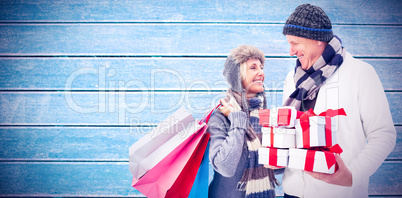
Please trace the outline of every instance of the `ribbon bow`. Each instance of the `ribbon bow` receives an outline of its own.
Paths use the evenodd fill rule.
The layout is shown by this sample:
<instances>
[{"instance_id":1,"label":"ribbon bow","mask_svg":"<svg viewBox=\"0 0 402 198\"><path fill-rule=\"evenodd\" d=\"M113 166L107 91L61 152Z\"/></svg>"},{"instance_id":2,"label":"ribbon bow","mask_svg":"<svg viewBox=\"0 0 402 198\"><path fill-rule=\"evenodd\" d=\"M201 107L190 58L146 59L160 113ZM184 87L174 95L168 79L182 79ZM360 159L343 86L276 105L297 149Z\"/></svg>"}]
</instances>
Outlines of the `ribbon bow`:
<instances>
[{"instance_id":1,"label":"ribbon bow","mask_svg":"<svg viewBox=\"0 0 402 198\"><path fill-rule=\"evenodd\" d=\"M343 152L342 148L337 144L333 146L328 148L316 148L311 150L307 150L306 161L304 170L309 171L313 171L314 164L314 160L316 151L320 151L324 152L325 158L327 164L328 170L334 165L336 164L336 159L334 154L337 153L339 154ZM335 171L338 169L337 164L335 167Z\"/></svg>"},{"instance_id":2,"label":"ribbon bow","mask_svg":"<svg viewBox=\"0 0 402 198\"><path fill-rule=\"evenodd\" d=\"M303 148L310 148L310 134L309 127L310 129L309 117L317 116L312 109L307 110L309 111L304 112L304 113L299 111L296 117L300 119L300 124L302 129L303 143ZM331 125L331 118L338 115L342 115L346 116L346 114L343 108L335 110L329 109L326 111L319 114L318 116L324 116L325 118L325 130L326 146L324 147L330 147L332 146Z\"/></svg>"}]
</instances>

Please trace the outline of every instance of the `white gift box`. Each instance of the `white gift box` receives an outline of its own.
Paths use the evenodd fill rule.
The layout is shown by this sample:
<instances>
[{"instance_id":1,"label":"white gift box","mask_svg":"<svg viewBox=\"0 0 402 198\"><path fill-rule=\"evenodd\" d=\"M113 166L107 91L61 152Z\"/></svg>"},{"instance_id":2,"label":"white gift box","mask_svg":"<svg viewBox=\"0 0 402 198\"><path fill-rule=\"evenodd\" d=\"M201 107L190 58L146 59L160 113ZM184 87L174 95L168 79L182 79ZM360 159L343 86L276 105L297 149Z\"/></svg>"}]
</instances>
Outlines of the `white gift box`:
<instances>
[{"instance_id":1,"label":"white gift box","mask_svg":"<svg viewBox=\"0 0 402 198\"><path fill-rule=\"evenodd\" d=\"M280 128L272 127L262 127L262 146L265 146L279 148L295 148L296 146L296 133L295 129L290 128L286 128L278 127ZM273 137L273 143L271 139L271 138Z\"/></svg>"},{"instance_id":2,"label":"white gift box","mask_svg":"<svg viewBox=\"0 0 402 198\"><path fill-rule=\"evenodd\" d=\"M304 149L289 149L289 159L288 168L298 169L302 170L306 170L306 158L308 150ZM308 159L311 164L311 160L313 160L313 169L307 171L309 171L332 174L335 172L335 166L337 165L333 164L329 169L327 164L326 157L323 151L315 151L314 158L315 159ZM335 155L334 153L330 153L334 157L335 159Z\"/></svg>"},{"instance_id":3,"label":"white gift box","mask_svg":"<svg viewBox=\"0 0 402 198\"><path fill-rule=\"evenodd\" d=\"M329 147L334 145L337 144L336 132L337 130L337 118L335 117L327 118L331 120L330 133L331 143L327 145L326 136L326 117L322 116L311 116L313 117L309 117L309 144L307 141L307 147L303 144L305 144L303 136L303 132L302 128L300 124L300 120L298 118L295 122L296 136L296 147L298 148L321 147L327 146Z\"/></svg>"},{"instance_id":4,"label":"white gift box","mask_svg":"<svg viewBox=\"0 0 402 198\"><path fill-rule=\"evenodd\" d=\"M259 164L268 164L274 166L287 166L288 164L289 149L284 149L270 148L261 147L258 151L259 160Z\"/></svg>"}]
</instances>

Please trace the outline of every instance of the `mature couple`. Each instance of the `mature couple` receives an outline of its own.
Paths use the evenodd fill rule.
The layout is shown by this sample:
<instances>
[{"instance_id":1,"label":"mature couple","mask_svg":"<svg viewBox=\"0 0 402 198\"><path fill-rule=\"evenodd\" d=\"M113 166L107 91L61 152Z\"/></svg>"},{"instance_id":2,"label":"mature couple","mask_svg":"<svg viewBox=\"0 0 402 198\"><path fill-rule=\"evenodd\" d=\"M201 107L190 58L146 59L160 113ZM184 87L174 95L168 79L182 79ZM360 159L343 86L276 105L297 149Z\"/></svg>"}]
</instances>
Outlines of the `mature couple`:
<instances>
[{"instance_id":1,"label":"mature couple","mask_svg":"<svg viewBox=\"0 0 402 198\"><path fill-rule=\"evenodd\" d=\"M305 111L311 108L317 113L332 109L344 108L347 113L346 117L339 118L339 125L337 135L337 140L344 152L336 158L339 169L333 175L289 169L276 169L267 165L258 164L258 149L261 145L261 128L259 121L258 109L267 108L263 83L265 76L263 71L265 59L262 51L250 45L242 45L232 50L226 60L223 73L229 85L229 89L225 99L221 99L222 106L219 111L210 118L208 131L211 135L210 144L210 161L214 169L214 177L209 188L209 197L275 197L275 186L279 184L274 175L283 173L282 187L286 197L368 197L368 188L369 178L379 167L395 145L396 134L386 97L380 81L372 66L359 60L354 59L341 45L340 39L333 34L330 19L320 7L308 4L304 4L297 7L287 20L282 32L290 45L290 56L297 56L296 66L295 70L289 73L285 80L283 95L283 106L294 106L297 110Z\"/></svg>"}]
</instances>

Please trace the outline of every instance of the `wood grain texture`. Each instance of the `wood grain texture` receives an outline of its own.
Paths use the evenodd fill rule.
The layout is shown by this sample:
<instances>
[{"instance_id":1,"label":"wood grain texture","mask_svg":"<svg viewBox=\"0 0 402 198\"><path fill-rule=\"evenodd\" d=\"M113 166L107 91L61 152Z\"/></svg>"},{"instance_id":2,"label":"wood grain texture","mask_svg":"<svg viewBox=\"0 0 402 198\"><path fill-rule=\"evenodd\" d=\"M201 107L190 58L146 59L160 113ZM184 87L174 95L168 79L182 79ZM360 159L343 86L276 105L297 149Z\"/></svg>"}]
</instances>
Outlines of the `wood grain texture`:
<instances>
[{"instance_id":1,"label":"wood grain texture","mask_svg":"<svg viewBox=\"0 0 402 198\"><path fill-rule=\"evenodd\" d=\"M128 153L129 147L150 131L153 127L60 127L1 127L0 130L0 161L80 161L87 161L91 162L95 161L128 162ZM387 159L390 160L396 160L402 158L402 126L396 126L397 134L397 139L396 146Z\"/></svg>"},{"instance_id":2,"label":"wood grain texture","mask_svg":"<svg viewBox=\"0 0 402 198\"><path fill-rule=\"evenodd\" d=\"M156 124L163 120L176 110L181 106L185 107L193 114L195 118L202 118L202 116L218 103L219 99L226 95L222 92L218 93L212 92L211 93L183 92L158 93L152 92L103 92L99 93L85 92L37 92L33 93L17 92L2 92L0 95L0 111L3 112L0 116L0 124L11 125L115 125L117 124L128 125L142 124L147 123ZM391 109L391 113L395 124L401 124L402 122L400 101L402 100L402 94L399 92L391 92L386 94ZM282 93L278 92L268 92L267 98L268 105L281 106L282 102Z\"/></svg>"},{"instance_id":3,"label":"wood grain texture","mask_svg":"<svg viewBox=\"0 0 402 198\"><path fill-rule=\"evenodd\" d=\"M0 163L1 172L0 173L0 179L2 183L0 190L0 194L10 196L58 196L62 197L81 196L101 197L110 196L144 196L131 186L132 175L128 168L128 162L119 162L115 163L103 162L76 162L68 163L52 162L48 163L28 162L11 162L9 163Z\"/></svg>"},{"instance_id":4,"label":"wood grain texture","mask_svg":"<svg viewBox=\"0 0 402 198\"><path fill-rule=\"evenodd\" d=\"M396 161L394 162L384 162L378 170L370 177L369 190L369 194L372 195L402 195L401 180L402 182L402 172L397 170L402 170L402 162L400 161Z\"/></svg>"},{"instance_id":5,"label":"wood grain texture","mask_svg":"<svg viewBox=\"0 0 402 198\"><path fill-rule=\"evenodd\" d=\"M283 25L273 24L259 24L255 25L243 24L1 24L0 29L0 37L2 41L0 48L0 55L5 56L49 56L87 56L110 55L114 56L125 55L168 56L173 55L185 56L200 55L205 56L226 55L234 48L242 44L254 45L264 51L266 55L279 56L289 56L289 46L285 38L282 34ZM343 26L333 26L333 32L342 39L345 49L355 56L374 57L402 57L399 48L402 44L401 28L392 26Z\"/></svg>"},{"instance_id":6,"label":"wood grain texture","mask_svg":"<svg viewBox=\"0 0 402 198\"><path fill-rule=\"evenodd\" d=\"M227 90L227 85L222 73L225 58L112 58L64 58L0 58L0 90L144 90L173 90ZM402 81L402 59L361 59L374 67L378 74L385 90L402 90L402 83L395 83ZM282 90L283 86L283 81L289 71L293 70L295 63L295 58L267 58L264 69L265 77L265 88L271 90ZM126 86L129 82L136 82L137 86Z\"/></svg>"},{"instance_id":7,"label":"wood grain texture","mask_svg":"<svg viewBox=\"0 0 402 198\"><path fill-rule=\"evenodd\" d=\"M0 188L0 194L10 196L62 196L66 197L73 196L94 196L98 197L113 196L127 196L142 197L140 193L130 186L132 177L128 167L128 162L75 162L71 163L67 162L1 162L0 165L1 170L0 175L0 179L2 182L2 188ZM402 194L399 182L402 178L402 174L400 171L394 172L402 168L400 162L384 162L374 175L370 177L369 192L370 195L398 195ZM388 182L391 180L395 182Z\"/></svg>"},{"instance_id":8,"label":"wood grain texture","mask_svg":"<svg viewBox=\"0 0 402 198\"><path fill-rule=\"evenodd\" d=\"M124 125L147 124L156 124L163 120L176 110L181 106L185 107L192 113L194 117L200 119L207 112L218 103L219 99L225 96L224 92L216 93L203 93L181 92L177 93L173 92L162 93L148 92L112 92L108 93L76 92L37 92L33 93L19 92L0 93L0 109L3 113L0 116L0 123L4 124L19 125L31 124L60 125ZM278 106L281 102L281 93L267 93L267 98L269 104Z\"/></svg>"},{"instance_id":9,"label":"wood grain texture","mask_svg":"<svg viewBox=\"0 0 402 198\"><path fill-rule=\"evenodd\" d=\"M128 153L129 147L150 131L154 127L26 127L10 128L4 127L0 129L0 146L1 152L0 157L0 161L9 160L19 161L23 160L32 161L38 161L42 160L49 161L115 161L121 161L128 162Z\"/></svg>"},{"instance_id":10,"label":"wood grain texture","mask_svg":"<svg viewBox=\"0 0 402 198\"><path fill-rule=\"evenodd\" d=\"M301 0L289 1L267 1L261 0L249 2L220 0L216 1L204 1L200 0L184 1L150 1L142 0L138 1L122 0L110 0L88 1L83 2L77 0L53 2L55 1L37 1L23 2L15 0L3 1L0 4L0 21L25 22L39 21L62 22L172 22L259 22L284 23L288 17L298 5L306 2ZM397 0L377 1L353 0L341 1L339 2L314 0L309 3L322 7L325 10L333 23L358 24L402 24L401 9L401 2Z\"/></svg>"},{"instance_id":11,"label":"wood grain texture","mask_svg":"<svg viewBox=\"0 0 402 198\"><path fill-rule=\"evenodd\" d=\"M241 44L251 44L263 50L268 58L265 69L268 105L281 106L283 81L288 71L294 68L295 59L289 57L289 47L282 33L283 25L294 8L305 1L273 1L259 0L251 2L218 0L214 1L193 0L189 1L106 0L88 1L55 1L43 0L27 1L0 1L0 190L0 197L22 196L27 197L144 197L130 185L132 176L128 168L128 148L180 106L186 106L198 120L222 97L227 86L221 74L225 58L231 50ZM401 186L402 124L401 110L402 90L401 78L402 42L402 4L401 0L375 1L360 0L334 1L322 1L314 0L310 3L321 6L332 20L334 33L340 37L346 50L356 57L373 65L384 86L397 132L397 144L387 159L370 179L369 192L372 197L402 196ZM278 186L276 195L283 195L282 189Z\"/></svg>"}]
</instances>

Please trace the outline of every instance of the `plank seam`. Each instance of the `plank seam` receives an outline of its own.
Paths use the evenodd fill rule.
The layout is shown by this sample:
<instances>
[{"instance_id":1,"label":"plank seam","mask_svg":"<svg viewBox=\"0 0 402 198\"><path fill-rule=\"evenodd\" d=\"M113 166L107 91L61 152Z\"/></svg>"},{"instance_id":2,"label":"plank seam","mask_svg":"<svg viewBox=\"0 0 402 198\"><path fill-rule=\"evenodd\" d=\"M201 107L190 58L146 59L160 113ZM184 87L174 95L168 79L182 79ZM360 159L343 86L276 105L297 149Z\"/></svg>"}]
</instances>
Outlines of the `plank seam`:
<instances>
[{"instance_id":1,"label":"plank seam","mask_svg":"<svg viewBox=\"0 0 402 198\"><path fill-rule=\"evenodd\" d=\"M59 163L118 163L122 162L125 163L129 163L129 160L127 159L120 159L122 160L116 159L117 160L111 159L56 159L58 160L54 159L0 159L0 164L3 163L56 163L54 162Z\"/></svg>"},{"instance_id":2,"label":"plank seam","mask_svg":"<svg viewBox=\"0 0 402 198\"><path fill-rule=\"evenodd\" d=\"M26 128L24 127L31 128L72 128L100 128L104 128L111 127L109 128L120 127L125 128L129 127L140 128L151 127L155 127L158 125L156 124L143 124L123 125L118 125L120 124L111 125L87 124L86 125L82 124L33 124L0 124L0 128ZM394 123L395 128L396 127L401 127L402 125L401 123Z\"/></svg>"},{"instance_id":3,"label":"plank seam","mask_svg":"<svg viewBox=\"0 0 402 198\"><path fill-rule=\"evenodd\" d=\"M120 196L112 195L114 196L108 195L86 195L88 196L82 195L76 195L52 194L42 194L44 195L38 194L1 194L1 197L42 197L68 197L81 198L79 197L86 198L100 197L115 198L131 197L138 198L148 198L141 195L132 195Z\"/></svg>"},{"instance_id":4,"label":"plank seam","mask_svg":"<svg viewBox=\"0 0 402 198\"><path fill-rule=\"evenodd\" d=\"M126 25L153 25L157 24L176 25L285 25L285 21L273 22L275 21L263 21L259 22L255 21L217 21L213 22L203 21L81 21L77 20L71 21L66 20L62 21L37 20L0 20L0 25L31 25L29 24L36 25L62 25L66 24L67 25L76 24L83 25L81 24L96 25L98 24L103 25L115 25L119 24ZM402 26L402 23L351 23L333 22L332 25L335 26L387 26L398 27Z\"/></svg>"},{"instance_id":5,"label":"plank seam","mask_svg":"<svg viewBox=\"0 0 402 198\"><path fill-rule=\"evenodd\" d=\"M119 124L113 125L109 125L89 124L85 125L75 124L0 124L0 128L22 128L26 127L29 128L116 128L114 127L125 128L132 127L136 128L155 127L158 125L156 124L143 124L123 125L117 125Z\"/></svg>"},{"instance_id":6,"label":"plank seam","mask_svg":"<svg viewBox=\"0 0 402 198\"><path fill-rule=\"evenodd\" d=\"M0 93L4 93L11 92L9 93L21 92L25 92L29 93L33 92L38 93L42 92L47 93L57 92L56 93L62 92L66 92L70 93L71 92L75 93L84 92L98 93L119 92L128 92L139 93L146 92L150 93L154 92L159 93L184 93L188 92L193 93L208 93L212 92L217 93L222 92L226 92L226 89L124 89L109 89L107 90L101 89L68 89L18 89L0 89ZM283 92L283 90L277 89L266 89L265 92Z\"/></svg>"},{"instance_id":7,"label":"plank seam","mask_svg":"<svg viewBox=\"0 0 402 198\"><path fill-rule=\"evenodd\" d=\"M0 159L0 164L5 163L129 163L129 159ZM385 159L383 163L398 163L402 162L402 159Z\"/></svg>"},{"instance_id":8,"label":"plank seam","mask_svg":"<svg viewBox=\"0 0 402 198\"><path fill-rule=\"evenodd\" d=\"M208 93L212 92L215 93L226 92L226 89L106 89L108 90L100 89L4 89L0 88L0 93L13 93L20 92L33 93L31 92L38 93L65 93L63 92L72 93L84 93L88 92L93 93L97 93L120 92L125 92L140 93L144 92L151 93L155 92L156 93L192 93ZM266 89L265 92L270 93L279 93L284 91L281 89ZM401 93L402 91L402 90L384 90L385 93Z\"/></svg>"},{"instance_id":9,"label":"plank seam","mask_svg":"<svg viewBox=\"0 0 402 198\"><path fill-rule=\"evenodd\" d=\"M227 58L227 54L205 55L194 55L188 54L190 55L176 54L119 54L23 54L25 55L17 54L0 54L0 59L3 58ZM402 59L402 56L371 56L355 55L354 58L361 59ZM283 58L296 59L296 57L287 55L268 55L264 57L270 59Z\"/></svg>"}]
</instances>

